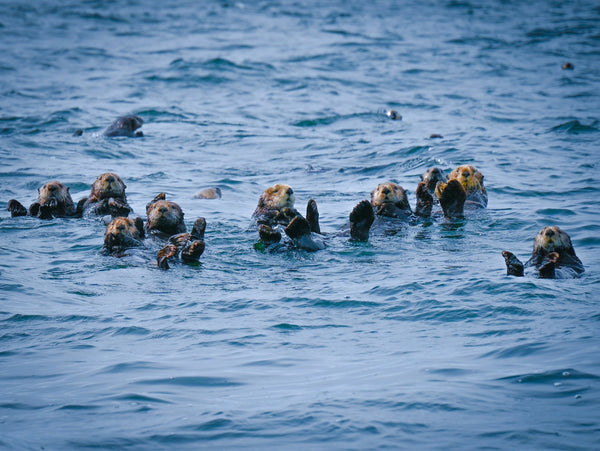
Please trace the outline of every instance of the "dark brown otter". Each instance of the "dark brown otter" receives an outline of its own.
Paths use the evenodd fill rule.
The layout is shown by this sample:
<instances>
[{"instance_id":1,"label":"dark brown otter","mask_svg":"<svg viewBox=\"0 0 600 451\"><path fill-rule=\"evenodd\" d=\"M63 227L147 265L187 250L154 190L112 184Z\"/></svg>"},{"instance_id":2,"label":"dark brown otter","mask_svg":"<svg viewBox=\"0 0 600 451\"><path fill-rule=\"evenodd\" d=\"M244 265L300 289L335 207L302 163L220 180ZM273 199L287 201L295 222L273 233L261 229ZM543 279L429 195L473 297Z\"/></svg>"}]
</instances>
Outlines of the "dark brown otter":
<instances>
[{"instance_id":1,"label":"dark brown otter","mask_svg":"<svg viewBox=\"0 0 600 451\"><path fill-rule=\"evenodd\" d=\"M523 276L527 268L534 268L537 274L541 278L569 278L576 277L582 274L585 270L581 261L576 255L569 235L557 226L544 227L535 237L533 251L529 260L524 264L512 253L508 251L503 251L502 254L505 260L508 275Z\"/></svg>"},{"instance_id":2,"label":"dark brown otter","mask_svg":"<svg viewBox=\"0 0 600 451\"><path fill-rule=\"evenodd\" d=\"M145 226L145 230L150 233L161 235L165 238L177 234L186 232L186 227L184 223L184 214L180 206L174 202L167 201L165 193L160 193L146 206L147 218Z\"/></svg>"},{"instance_id":3,"label":"dark brown otter","mask_svg":"<svg viewBox=\"0 0 600 451\"><path fill-rule=\"evenodd\" d=\"M134 219L123 217L116 217L107 226L105 233L103 252L113 254L121 254L125 249L141 245L145 235L144 232L143 222L141 218Z\"/></svg>"},{"instance_id":4,"label":"dark brown otter","mask_svg":"<svg viewBox=\"0 0 600 451\"><path fill-rule=\"evenodd\" d=\"M134 210L128 205L125 193L126 186L121 178L116 173L108 172L100 175L94 182L92 186L91 192L87 199L83 199L79 201L78 207L84 216L102 216L109 215L113 217L126 217Z\"/></svg>"},{"instance_id":5,"label":"dark brown otter","mask_svg":"<svg viewBox=\"0 0 600 451\"><path fill-rule=\"evenodd\" d=\"M259 199L258 204L252 216L258 225L264 224L272 227L279 224L287 226L293 218L301 214L294 208L295 196L294 192L290 186L285 184L276 184L266 189L261 195Z\"/></svg>"},{"instance_id":6,"label":"dark brown otter","mask_svg":"<svg viewBox=\"0 0 600 451\"><path fill-rule=\"evenodd\" d=\"M69 192L69 188L60 182L56 181L52 181L45 184L38 189L38 200L30 205L29 209L26 209L21 203L14 199L11 199L8 204L8 211L10 211L12 217L29 215L38 217L42 219L51 219L54 217L79 217L80 213L74 204Z\"/></svg>"},{"instance_id":7,"label":"dark brown otter","mask_svg":"<svg viewBox=\"0 0 600 451\"><path fill-rule=\"evenodd\" d=\"M143 120L139 116L133 115L127 115L120 117L114 122L105 130L103 134L110 137L122 136L131 137L139 137L143 136L142 131L135 131L142 126Z\"/></svg>"},{"instance_id":8,"label":"dark brown otter","mask_svg":"<svg viewBox=\"0 0 600 451\"><path fill-rule=\"evenodd\" d=\"M203 218L198 218L194 224L191 233L183 233L171 236L169 239L169 244L160 250L157 255L157 263L160 268L165 269L169 269L169 261L179 259L185 263L189 263L197 261L205 250L204 236L206 227L206 220Z\"/></svg>"}]
</instances>

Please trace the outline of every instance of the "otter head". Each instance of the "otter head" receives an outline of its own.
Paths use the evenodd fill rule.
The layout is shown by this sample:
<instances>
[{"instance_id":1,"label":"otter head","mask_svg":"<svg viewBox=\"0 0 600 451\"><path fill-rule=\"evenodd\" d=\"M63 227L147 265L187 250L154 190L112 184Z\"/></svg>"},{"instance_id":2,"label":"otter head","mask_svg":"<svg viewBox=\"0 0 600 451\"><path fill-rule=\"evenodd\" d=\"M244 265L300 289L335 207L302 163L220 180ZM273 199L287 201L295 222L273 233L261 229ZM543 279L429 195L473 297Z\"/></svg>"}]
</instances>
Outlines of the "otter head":
<instances>
[{"instance_id":1,"label":"otter head","mask_svg":"<svg viewBox=\"0 0 600 451\"><path fill-rule=\"evenodd\" d=\"M183 220L184 214L178 204L163 199L155 201L147 205L147 221L145 226L147 230L154 230L166 233L172 235L172 234L185 232L185 226Z\"/></svg>"},{"instance_id":2,"label":"otter head","mask_svg":"<svg viewBox=\"0 0 600 451\"><path fill-rule=\"evenodd\" d=\"M557 226L550 226L542 229L536 236L534 240L534 246L533 253L545 255L552 252L565 253L572 255L576 255L575 254L569 235Z\"/></svg>"},{"instance_id":3,"label":"otter head","mask_svg":"<svg viewBox=\"0 0 600 451\"><path fill-rule=\"evenodd\" d=\"M258 205L259 208L279 209L288 208L293 208L295 200L295 194L291 187L285 184L277 184L266 189L260 197Z\"/></svg>"},{"instance_id":4,"label":"otter head","mask_svg":"<svg viewBox=\"0 0 600 451\"><path fill-rule=\"evenodd\" d=\"M421 176L421 180L425 183L429 192L432 193L435 191L438 182L446 182L447 178L446 174L442 170L437 167L433 167L424 172Z\"/></svg>"},{"instance_id":5,"label":"otter head","mask_svg":"<svg viewBox=\"0 0 600 451\"><path fill-rule=\"evenodd\" d=\"M467 192L472 191L481 191L485 192L485 189L483 185L483 181L484 177L482 173L477 170L474 166L470 165L460 165L449 174L449 179L455 179L459 181L463 186Z\"/></svg>"},{"instance_id":6,"label":"otter head","mask_svg":"<svg viewBox=\"0 0 600 451\"><path fill-rule=\"evenodd\" d=\"M121 118L121 120L122 128L132 132L136 130L142 126L143 124L143 120L139 116L133 115L128 115Z\"/></svg>"},{"instance_id":7,"label":"otter head","mask_svg":"<svg viewBox=\"0 0 600 451\"><path fill-rule=\"evenodd\" d=\"M408 199L405 191L401 186L391 182L379 184L371 193L371 205L375 207L380 207L386 204L392 204L397 207L404 210L410 210Z\"/></svg>"},{"instance_id":8,"label":"otter head","mask_svg":"<svg viewBox=\"0 0 600 451\"><path fill-rule=\"evenodd\" d=\"M104 245L105 250L112 252L126 248L136 246L141 244L141 240L144 236L143 222L141 218L132 219L124 217L117 217L108 224L105 234Z\"/></svg>"},{"instance_id":9,"label":"otter head","mask_svg":"<svg viewBox=\"0 0 600 451\"><path fill-rule=\"evenodd\" d=\"M125 198L125 190L126 186L120 177L116 174L111 172L102 174L96 179L92 186L90 198L96 201L111 198Z\"/></svg>"},{"instance_id":10,"label":"otter head","mask_svg":"<svg viewBox=\"0 0 600 451\"><path fill-rule=\"evenodd\" d=\"M45 184L38 189L38 201L41 206L46 206L54 208L61 207L68 207L73 206L73 202L69 192L69 188L57 181L52 181Z\"/></svg>"}]
</instances>

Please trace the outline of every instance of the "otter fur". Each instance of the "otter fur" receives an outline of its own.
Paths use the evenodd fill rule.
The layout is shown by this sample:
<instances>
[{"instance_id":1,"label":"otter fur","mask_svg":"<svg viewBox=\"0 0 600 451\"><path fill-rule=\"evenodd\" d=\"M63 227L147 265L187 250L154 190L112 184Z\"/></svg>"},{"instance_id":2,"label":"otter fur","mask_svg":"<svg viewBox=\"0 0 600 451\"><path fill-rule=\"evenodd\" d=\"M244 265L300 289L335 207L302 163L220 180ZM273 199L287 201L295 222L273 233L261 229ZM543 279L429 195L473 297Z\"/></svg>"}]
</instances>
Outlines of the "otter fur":
<instances>
[{"instance_id":1,"label":"otter fur","mask_svg":"<svg viewBox=\"0 0 600 451\"><path fill-rule=\"evenodd\" d=\"M569 235L557 226L550 226L542 229L535 237L532 255L525 264L521 263L517 257L512 253L508 251L503 251L502 254L505 260L508 275L523 276L528 268L532 268L540 278L568 278L577 277L582 274L585 270L581 260L577 257Z\"/></svg>"},{"instance_id":2,"label":"otter fur","mask_svg":"<svg viewBox=\"0 0 600 451\"><path fill-rule=\"evenodd\" d=\"M91 192L87 199L81 199L79 208L84 216L102 216L109 215L114 218L117 217L126 217L134 210L128 205L125 193L126 186L122 179L115 173L109 172L100 175L94 182L92 186Z\"/></svg>"},{"instance_id":3,"label":"otter fur","mask_svg":"<svg viewBox=\"0 0 600 451\"><path fill-rule=\"evenodd\" d=\"M38 198L36 202L32 203L28 209L15 199L11 199L8 204L8 211L10 211L12 217L29 215L38 217L42 219L51 219L54 217L79 217L80 213L74 203L69 192L69 188L62 183L55 180L42 185L38 190Z\"/></svg>"}]
</instances>

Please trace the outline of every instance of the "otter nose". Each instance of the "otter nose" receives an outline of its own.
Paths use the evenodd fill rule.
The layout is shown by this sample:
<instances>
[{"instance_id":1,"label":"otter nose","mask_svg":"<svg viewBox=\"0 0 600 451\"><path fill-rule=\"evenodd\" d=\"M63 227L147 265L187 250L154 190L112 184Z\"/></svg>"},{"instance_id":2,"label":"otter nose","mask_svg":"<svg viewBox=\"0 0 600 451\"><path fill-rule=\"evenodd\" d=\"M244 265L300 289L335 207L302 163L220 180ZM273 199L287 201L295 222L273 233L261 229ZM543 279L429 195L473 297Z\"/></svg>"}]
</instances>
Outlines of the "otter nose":
<instances>
[{"instance_id":1,"label":"otter nose","mask_svg":"<svg viewBox=\"0 0 600 451\"><path fill-rule=\"evenodd\" d=\"M384 195L388 195L390 192L389 187L388 189L387 187L383 189L382 192Z\"/></svg>"},{"instance_id":2,"label":"otter nose","mask_svg":"<svg viewBox=\"0 0 600 451\"><path fill-rule=\"evenodd\" d=\"M117 230L120 232L123 232L125 230L125 226L122 224L121 224L117 226Z\"/></svg>"},{"instance_id":3,"label":"otter nose","mask_svg":"<svg viewBox=\"0 0 600 451\"><path fill-rule=\"evenodd\" d=\"M293 193L294 194L293 190L292 188L288 188L287 191L287 193L290 197Z\"/></svg>"},{"instance_id":4,"label":"otter nose","mask_svg":"<svg viewBox=\"0 0 600 451\"><path fill-rule=\"evenodd\" d=\"M107 176L107 182L109 183L113 183L115 180L113 176L109 176L108 178Z\"/></svg>"},{"instance_id":5,"label":"otter nose","mask_svg":"<svg viewBox=\"0 0 600 451\"><path fill-rule=\"evenodd\" d=\"M462 174L464 177L468 177L470 174L471 173L467 170L464 170Z\"/></svg>"},{"instance_id":6,"label":"otter nose","mask_svg":"<svg viewBox=\"0 0 600 451\"><path fill-rule=\"evenodd\" d=\"M57 187L54 185L50 185L48 189L49 189L49 191L53 192L57 191Z\"/></svg>"},{"instance_id":7,"label":"otter nose","mask_svg":"<svg viewBox=\"0 0 600 451\"><path fill-rule=\"evenodd\" d=\"M551 229L550 229L545 232L545 234L546 236L550 238L550 237L554 236L555 232Z\"/></svg>"},{"instance_id":8,"label":"otter nose","mask_svg":"<svg viewBox=\"0 0 600 451\"><path fill-rule=\"evenodd\" d=\"M159 208L159 212L162 214L166 213L168 211L167 207L162 206Z\"/></svg>"}]
</instances>

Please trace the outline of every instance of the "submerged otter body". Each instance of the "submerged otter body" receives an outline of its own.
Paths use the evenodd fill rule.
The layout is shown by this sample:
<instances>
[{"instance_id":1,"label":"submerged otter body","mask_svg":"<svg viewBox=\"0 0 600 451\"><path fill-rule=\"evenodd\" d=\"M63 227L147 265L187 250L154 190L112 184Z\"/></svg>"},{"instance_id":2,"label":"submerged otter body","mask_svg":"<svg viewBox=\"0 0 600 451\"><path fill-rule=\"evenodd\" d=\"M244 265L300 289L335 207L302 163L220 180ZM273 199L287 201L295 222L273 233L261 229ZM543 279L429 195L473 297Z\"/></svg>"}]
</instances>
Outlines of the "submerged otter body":
<instances>
[{"instance_id":1,"label":"submerged otter body","mask_svg":"<svg viewBox=\"0 0 600 451\"><path fill-rule=\"evenodd\" d=\"M8 204L8 211L10 211L12 217L29 215L38 217L42 219L50 219L54 217L78 217L80 214L73 201L69 192L69 188L58 181L52 181L45 184L38 189L38 197L37 202L32 203L28 209L15 199L11 199Z\"/></svg>"},{"instance_id":2,"label":"submerged otter body","mask_svg":"<svg viewBox=\"0 0 600 451\"><path fill-rule=\"evenodd\" d=\"M126 186L121 178L116 173L103 173L94 182L92 186L91 192L87 199L83 199L83 203L79 208L84 216L102 216L109 215L113 218L118 217L126 217L134 210L128 205L125 193Z\"/></svg>"},{"instance_id":3,"label":"submerged otter body","mask_svg":"<svg viewBox=\"0 0 600 451\"><path fill-rule=\"evenodd\" d=\"M120 117L107 128L103 133L105 136L112 137L124 136L127 137L139 137L143 136L142 131L135 131L142 126L143 120L139 116L133 115L127 115Z\"/></svg>"},{"instance_id":4,"label":"submerged otter body","mask_svg":"<svg viewBox=\"0 0 600 451\"><path fill-rule=\"evenodd\" d=\"M532 254L528 261L524 264L512 253L508 251L503 251L502 254L505 260L508 275L523 276L530 268L541 278L568 278L577 277L585 271L584 267L580 259L576 255L569 235L557 226L544 227L536 236L534 240L534 245Z\"/></svg>"}]
</instances>

